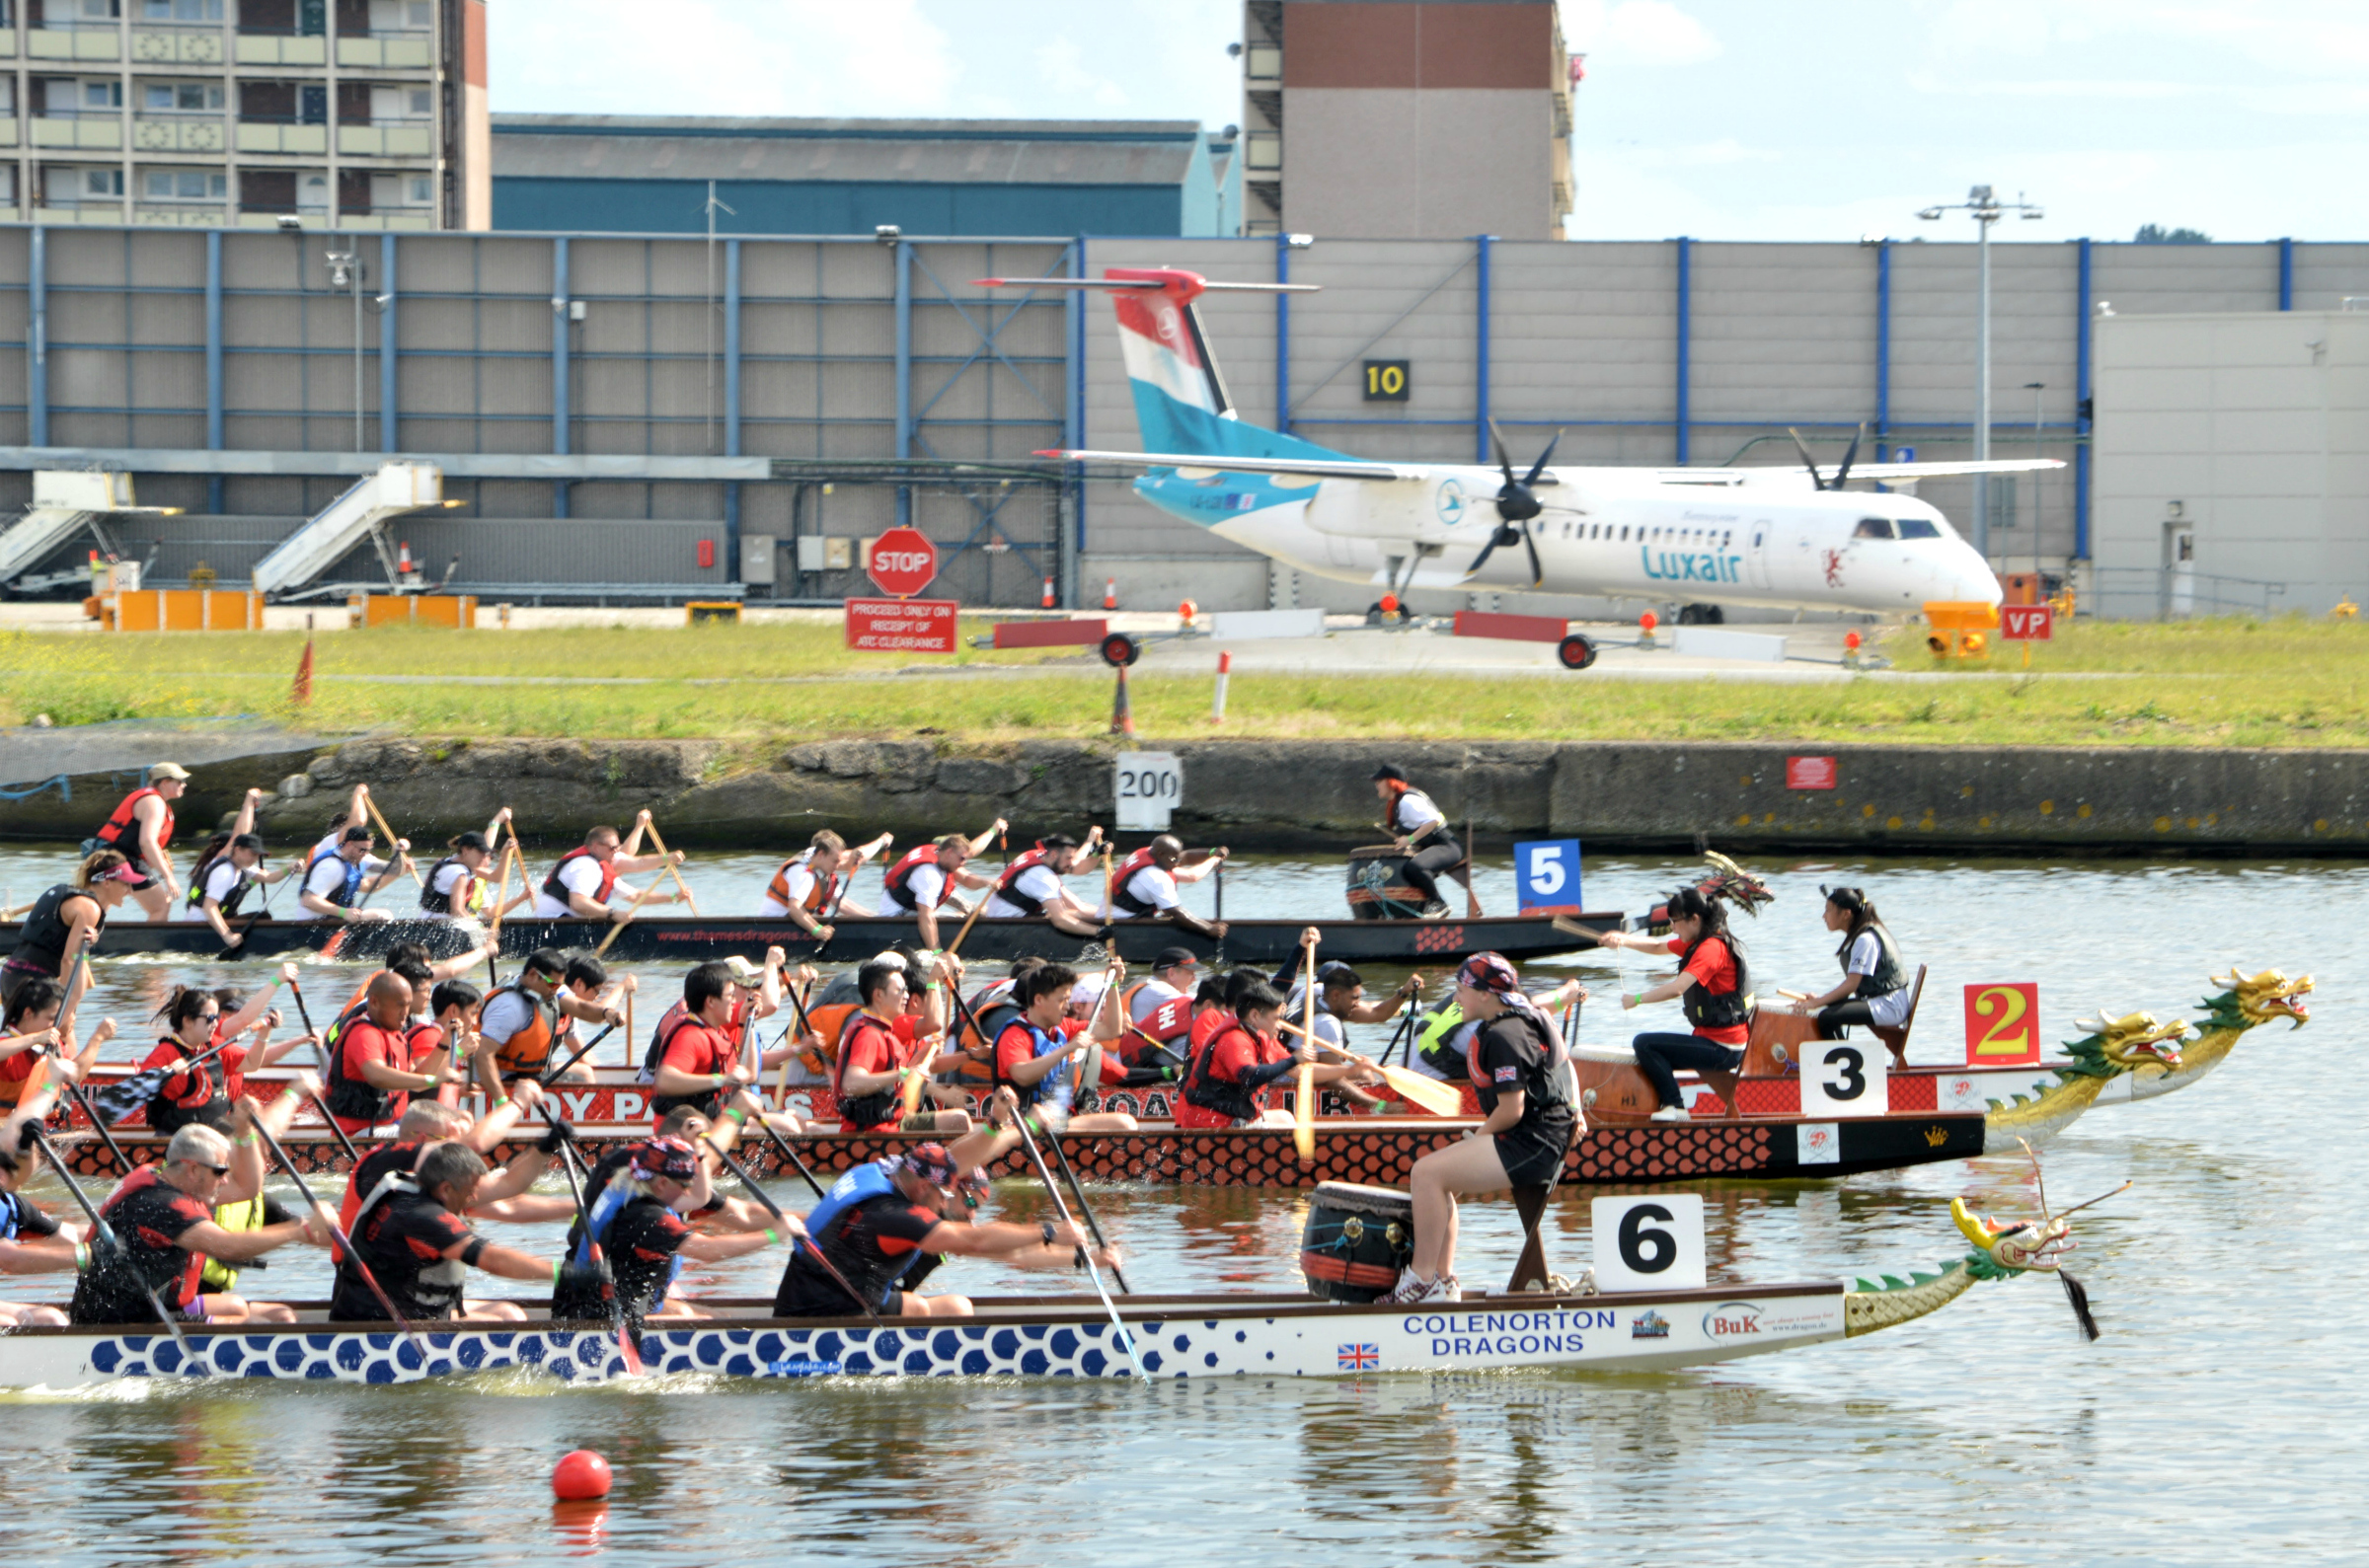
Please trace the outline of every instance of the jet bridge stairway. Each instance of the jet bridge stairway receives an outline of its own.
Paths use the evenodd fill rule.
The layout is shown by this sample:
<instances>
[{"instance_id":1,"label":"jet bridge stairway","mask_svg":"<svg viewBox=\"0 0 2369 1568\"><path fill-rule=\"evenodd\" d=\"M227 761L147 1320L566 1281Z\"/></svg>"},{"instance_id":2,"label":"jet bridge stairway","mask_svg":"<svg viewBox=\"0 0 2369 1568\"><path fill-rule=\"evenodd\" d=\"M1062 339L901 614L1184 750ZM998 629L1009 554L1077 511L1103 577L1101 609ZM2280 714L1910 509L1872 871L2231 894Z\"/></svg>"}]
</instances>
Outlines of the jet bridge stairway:
<instances>
[{"instance_id":1,"label":"jet bridge stairway","mask_svg":"<svg viewBox=\"0 0 2369 1568\"><path fill-rule=\"evenodd\" d=\"M396 554L388 539L385 525L394 518L424 509L463 504L441 497L441 469L429 463L389 463L354 484L265 557L254 568L253 581L257 590L281 599L334 590L306 588L366 538L373 545L393 592L417 588L417 579L407 581L399 571Z\"/></svg>"},{"instance_id":2,"label":"jet bridge stairway","mask_svg":"<svg viewBox=\"0 0 2369 1568\"><path fill-rule=\"evenodd\" d=\"M173 515L181 508L139 506L134 502L132 479L128 473L110 471L35 471L34 503L22 516L0 533L0 584L30 590L82 576L82 567L36 580L20 581L35 565L88 527L103 554L112 559L121 554L108 528L107 519L125 514Z\"/></svg>"}]
</instances>

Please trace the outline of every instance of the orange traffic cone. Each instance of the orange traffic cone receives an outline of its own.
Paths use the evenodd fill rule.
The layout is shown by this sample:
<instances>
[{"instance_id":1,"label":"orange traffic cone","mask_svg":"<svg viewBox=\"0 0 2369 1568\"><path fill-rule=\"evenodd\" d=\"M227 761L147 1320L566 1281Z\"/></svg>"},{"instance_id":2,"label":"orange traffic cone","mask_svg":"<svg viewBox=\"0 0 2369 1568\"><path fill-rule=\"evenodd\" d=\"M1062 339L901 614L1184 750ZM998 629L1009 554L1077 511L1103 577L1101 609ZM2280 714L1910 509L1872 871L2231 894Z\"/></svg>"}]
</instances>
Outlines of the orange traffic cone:
<instances>
[{"instance_id":1,"label":"orange traffic cone","mask_svg":"<svg viewBox=\"0 0 2369 1568\"><path fill-rule=\"evenodd\" d=\"M1106 591L1102 607L1107 611L1114 611L1117 607L1117 601L1114 578L1107 578Z\"/></svg>"},{"instance_id":2,"label":"orange traffic cone","mask_svg":"<svg viewBox=\"0 0 2369 1568\"><path fill-rule=\"evenodd\" d=\"M309 704L313 695L314 661L314 641L308 636L294 679L291 696L292 705L299 707Z\"/></svg>"},{"instance_id":3,"label":"orange traffic cone","mask_svg":"<svg viewBox=\"0 0 2369 1568\"><path fill-rule=\"evenodd\" d=\"M1042 609L1049 610L1055 608L1056 602L1054 579L1048 575L1043 581L1040 605Z\"/></svg>"},{"instance_id":4,"label":"orange traffic cone","mask_svg":"<svg viewBox=\"0 0 2369 1568\"><path fill-rule=\"evenodd\" d=\"M1109 733L1133 736L1136 732L1132 716L1128 690L1126 665L1116 666L1116 681L1112 713Z\"/></svg>"}]
</instances>

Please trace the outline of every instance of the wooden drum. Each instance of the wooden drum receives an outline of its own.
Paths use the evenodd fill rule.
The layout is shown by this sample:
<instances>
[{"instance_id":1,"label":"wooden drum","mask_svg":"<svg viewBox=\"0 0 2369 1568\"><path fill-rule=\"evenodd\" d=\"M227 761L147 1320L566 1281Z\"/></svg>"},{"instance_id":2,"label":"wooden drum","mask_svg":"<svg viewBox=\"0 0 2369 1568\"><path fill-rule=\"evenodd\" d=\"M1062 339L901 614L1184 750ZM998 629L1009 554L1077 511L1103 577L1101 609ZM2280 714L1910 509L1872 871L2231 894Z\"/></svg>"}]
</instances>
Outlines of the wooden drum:
<instances>
[{"instance_id":1,"label":"wooden drum","mask_svg":"<svg viewBox=\"0 0 2369 1568\"><path fill-rule=\"evenodd\" d=\"M1302 1268L1309 1292L1318 1297L1343 1303L1370 1303L1391 1292L1413 1256L1414 1232L1411 1195L1405 1191L1341 1182L1323 1182L1315 1189L1303 1235Z\"/></svg>"}]
</instances>

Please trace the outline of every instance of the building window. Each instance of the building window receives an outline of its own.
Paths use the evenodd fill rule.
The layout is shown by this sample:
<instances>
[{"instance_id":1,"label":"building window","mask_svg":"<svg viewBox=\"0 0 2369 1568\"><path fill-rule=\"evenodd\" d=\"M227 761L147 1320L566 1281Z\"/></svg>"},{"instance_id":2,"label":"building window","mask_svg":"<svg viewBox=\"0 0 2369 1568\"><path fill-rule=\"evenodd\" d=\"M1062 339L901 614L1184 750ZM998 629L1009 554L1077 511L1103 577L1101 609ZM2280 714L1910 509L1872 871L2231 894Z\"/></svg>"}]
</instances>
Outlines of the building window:
<instances>
[{"instance_id":1,"label":"building window","mask_svg":"<svg viewBox=\"0 0 2369 1568\"><path fill-rule=\"evenodd\" d=\"M427 88L398 87L378 87L370 90L369 122L385 123L409 120L424 120L432 116L433 91Z\"/></svg>"},{"instance_id":2,"label":"building window","mask_svg":"<svg viewBox=\"0 0 2369 1568\"><path fill-rule=\"evenodd\" d=\"M371 0L369 7L369 29L373 35L404 32L430 32L434 25L433 0Z\"/></svg>"},{"instance_id":3,"label":"building window","mask_svg":"<svg viewBox=\"0 0 2369 1568\"><path fill-rule=\"evenodd\" d=\"M428 207L434 205L434 178L430 173L405 173L371 176L369 205L371 210Z\"/></svg>"},{"instance_id":4,"label":"building window","mask_svg":"<svg viewBox=\"0 0 2369 1568\"><path fill-rule=\"evenodd\" d=\"M223 0L140 0L139 20L148 23L220 23L224 17Z\"/></svg>"},{"instance_id":5,"label":"building window","mask_svg":"<svg viewBox=\"0 0 2369 1568\"><path fill-rule=\"evenodd\" d=\"M1281 74L1281 48L1275 45L1255 43L1248 46L1245 52L1246 77L1255 81L1278 81Z\"/></svg>"},{"instance_id":6,"label":"building window","mask_svg":"<svg viewBox=\"0 0 2369 1568\"><path fill-rule=\"evenodd\" d=\"M45 26L114 26L120 15L118 0L65 0L45 9L43 21Z\"/></svg>"},{"instance_id":7,"label":"building window","mask_svg":"<svg viewBox=\"0 0 2369 1568\"><path fill-rule=\"evenodd\" d=\"M142 89L142 112L148 113L220 113L225 104L224 88L218 83L191 82L145 84Z\"/></svg>"},{"instance_id":8,"label":"building window","mask_svg":"<svg viewBox=\"0 0 2369 1568\"><path fill-rule=\"evenodd\" d=\"M1270 132L1251 132L1244 137L1245 167L1250 170L1278 171L1282 168L1281 136Z\"/></svg>"},{"instance_id":9,"label":"building window","mask_svg":"<svg viewBox=\"0 0 2369 1568\"><path fill-rule=\"evenodd\" d=\"M123 103L121 82L105 80L52 80L48 85L48 110L52 116L69 117L79 113L111 114L118 111Z\"/></svg>"},{"instance_id":10,"label":"building window","mask_svg":"<svg viewBox=\"0 0 2369 1568\"><path fill-rule=\"evenodd\" d=\"M145 170L142 179L143 199L154 202L224 200L227 194L227 176L223 173L196 169Z\"/></svg>"},{"instance_id":11,"label":"building window","mask_svg":"<svg viewBox=\"0 0 2369 1568\"><path fill-rule=\"evenodd\" d=\"M300 174L297 184L297 196L296 205L299 210L314 209L325 209L329 203L327 174Z\"/></svg>"},{"instance_id":12,"label":"building window","mask_svg":"<svg viewBox=\"0 0 2369 1568\"><path fill-rule=\"evenodd\" d=\"M43 192L48 205L71 206L87 202L116 202L123 194L123 176L119 169L53 167L44 171Z\"/></svg>"}]
</instances>

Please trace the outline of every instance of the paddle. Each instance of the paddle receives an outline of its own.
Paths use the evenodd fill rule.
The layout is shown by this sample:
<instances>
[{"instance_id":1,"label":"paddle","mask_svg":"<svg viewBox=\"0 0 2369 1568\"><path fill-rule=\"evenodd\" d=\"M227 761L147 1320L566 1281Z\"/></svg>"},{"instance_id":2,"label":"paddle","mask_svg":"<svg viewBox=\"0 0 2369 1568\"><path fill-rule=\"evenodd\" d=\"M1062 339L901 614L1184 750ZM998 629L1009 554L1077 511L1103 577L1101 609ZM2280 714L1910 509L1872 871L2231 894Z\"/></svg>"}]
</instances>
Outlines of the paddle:
<instances>
[{"instance_id":1,"label":"paddle","mask_svg":"<svg viewBox=\"0 0 2369 1568\"><path fill-rule=\"evenodd\" d=\"M487 954L490 984L497 989L500 984L496 958L499 948L501 927L508 902L507 887L510 865L518 860L517 836L513 825L508 843L504 846L497 863L497 875L490 912L489 934L492 945Z\"/></svg>"},{"instance_id":2,"label":"paddle","mask_svg":"<svg viewBox=\"0 0 2369 1568\"><path fill-rule=\"evenodd\" d=\"M1055 1157L1078 1202L1079 1211L1096 1245L1109 1251L1108 1240L1090 1204L1079 1179L1067 1158L1060 1133L1048 1131L1048 1139ZM1133 1294L1119 1265L1113 1262L1112 1274L1122 1294Z\"/></svg>"},{"instance_id":3,"label":"paddle","mask_svg":"<svg viewBox=\"0 0 2369 1568\"><path fill-rule=\"evenodd\" d=\"M328 1072L328 1054L332 1048L327 1040L316 1030L298 983L283 970L283 977L288 985L306 1032L315 1038L317 1051L321 1054L324 1074ZM344 1148L348 1159L357 1166L360 1157L356 1147L339 1124L324 1098L315 1090L308 1095L325 1122Z\"/></svg>"},{"instance_id":4,"label":"paddle","mask_svg":"<svg viewBox=\"0 0 2369 1568\"><path fill-rule=\"evenodd\" d=\"M547 1087L587 1055L621 1025L611 1022L557 1068L548 1068L536 1077L538 1083Z\"/></svg>"},{"instance_id":5,"label":"paddle","mask_svg":"<svg viewBox=\"0 0 2369 1568\"><path fill-rule=\"evenodd\" d=\"M992 890L983 891L971 907L956 934L946 950L950 954L957 953L962 942L980 916L985 904L992 895Z\"/></svg>"},{"instance_id":6,"label":"paddle","mask_svg":"<svg viewBox=\"0 0 2369 1568\"><path fill-rule=\"evenodd\" d=\"M596 957L604 955L626 926L632 922L643 903L655 888L654 879L636 894L624 918L614 922L594 951Z\"/></svg>"},{"instance_id":7,"label":"paddle","mask_svg":"<svg viewBox=\"0 0 2369 1568\"><path fill-rule=\"evenodd\" d=\"M1402 1099L1436 1116L1454 1116L1461 1113L1462 1099L1455 1086L1411 1071L1376 1063L1375 1068ZM1279 1026L1282 1032L1310 1039L1316 1038L1299 1026L1283 1022Z\"/></svg>"},{"instance_id":8,"label":"paddle","mask_svg":"<svg viewBox=\"0 0 2369 1568\"><path fill-rule=\"evenodd\" d=\"M860 1295L837 1267L830 1261L810 1235L792 1235L794 1252L798 1242L802 1241L808 1253L831 1280L877 1326L886 1327L877 1309ZM717 1154L757 1201L785 1226L791 1222L788 1215L770 1198L731 1153L703 1133L701 1141ZM806 1172L801 1161L802 1174ZM812 1184L810 1173L806 1178Z\"/></svg>"},{"instance_id":9,"label":"paddle","mask_svg":"<svg viewBox=\"0 0 2369 1568\"><path fill-rule=\"evenodd\" d=\"M783 1155L787 1157L819 1201L828 1195L809 1167L784 1136L760 1113L756 1118L759 1127Z\"/></svg>"},{"instance_id":10,"label":"paddle","mask_svg":"<svg viewBox=\"0 0 2369 1568\"><path fill-rule=\"evenodd\" d=\"M123 1258L123 1266L137 1278L156 1314L183 1352L185 1363L195 1365L195 1359L174 1316L168 1311L156 1290L131 1264L118 1237L88 1197L38 1121L28 1120L24 1125L24 1132L36 1141L92 1225L94 1236L102 1239L116 1256Z\"/></svg>"},{"instance_id":11,"label":"paddle","mask_svg":"<svg viewBox=\"0 0 2369 1568\"><path fill-rule=\"evenodd\" d=\"M672 877L695 918L701 914L694 898L683 879L652 819L648 825L648 831L660 856L665 859L665 869Z\"/></svg>"},{"instance_id":12,"label":"paddle","mask_svg":"<svg viewBox=\"0 0 2369 1568\"><path fill-rule=\"evenodd\" d=\"M1475 888L1475 872L1473 862L1473 819L1468 815L1465 843L1464 871L1468 905L1468 919L1477 921L1486 918Z\"/></svg>"},{"instance_id":13,"label":"paddle","mask_svg":"<svg viewBox=\"0 0 2369 1568\"><path fill-rule=\"evenodd\" d=\"M593 1228L578 1176L573 1145L561 1139L560 1152L563 1168L584 1236L590 1262L597 1269L605 1268L604 1254ZM644 1367L622 1303L616 1296L613 1276L603 1281L602 1298L607 1304L629 1376L641 1377ZM556 1126L560 1119L549 1099L540 1102L547 1120Z\"/></svg>"},{"instance_id":14,"label":"paddle","mask_svg":"<svg viewBox=\"0 0 2369 1568\"><path fill-rule=\"evenodd\" d=\"M423 1369L430 1349L414 1326L399 1309L359 1254L349 1235L320 1203L278 1140L259 1117L251 1117L250 1125L261 1137L278 1164L285 1169L305 1201L330 1229L357 1273L390 1317L412 1341L421 1356Z\"/></svg>"},{"instance_id":15,"label":"paddle","mask_svg":"<svg viewBox=\"0 0 2369 1568\"><path fill-rule=\"evenodd\" d=\"M395 833L376 804L374 796L364 794L363 799L366 811L379 830L396 850L398 859L417 884L423 886L416 865L408 857L408 842Z\"/></svg>"},{"instance_id":16,"label":"paddle","mask_svg":"<svg viewBox=\"0 0 2369 1568\"><path fill-rule=\"evenodd\" d=\"M230 1047L236 1040L226 1040L192 1056L186 1055L179 1064L167 1064L145 1069L117 1083L102 1086L84 1100L86 1109L95 1104L113 1118L102 1125L109 1126L118 1124L141 1109L158 1094L167 1079L187 1076Z\"/></svg>"},{"instance_id":17,"label":"paddle","mask_svg":"<svg viewBox=\"0 0 2369 1568\"><path fill-rule=\"evenodd\" d=\"M1108 1313L1119 1340L1139 1380L1148 1381L1132 1340L1095 1265L1093 1251L1089 1248L1083 1254L1089 1275ZM1030 1132L1026 1112L1015 1113L1014 1122L1046 1190L1065 1224L1076 1225Z\"/></svg>"},{"instance_id":18,"label":"paddle","mask_svg":"<svg viewBox=\"0 0 2369 1568\"><path fill-rule=\"evenodd\" d=\"M1293 1140L1299 1163L1303 1170L1313 1168L1315 1156L1314 1114L1315 1110L1314 1063L1304 1059L1297 1070ZM1305 999L1303 1039L1314 1041L1318 987L1315 958L1318 936L1312 932L1303 936L1302 973Z\"/></svg>"}]
</instances>

